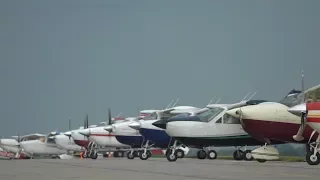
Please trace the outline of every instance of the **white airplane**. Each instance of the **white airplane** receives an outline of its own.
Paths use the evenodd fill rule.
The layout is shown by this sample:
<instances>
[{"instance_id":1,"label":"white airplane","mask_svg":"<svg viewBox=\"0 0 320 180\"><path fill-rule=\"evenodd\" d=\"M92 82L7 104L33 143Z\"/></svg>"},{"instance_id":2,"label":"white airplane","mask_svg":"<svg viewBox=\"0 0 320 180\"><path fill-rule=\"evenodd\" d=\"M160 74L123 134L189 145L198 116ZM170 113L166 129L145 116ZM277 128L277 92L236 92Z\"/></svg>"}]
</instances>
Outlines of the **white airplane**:
<instances>
[{"instance_id":1,"label":"white airplane","mask_svg":"<svg viewBox=\"0 0 320 180\"><path fill-rule=\"evenodd\" d=\"M116 139L113 133L105 132L104 128L106 124L101 124L101 126L83 129L76 132L74 132L74 136L72 133L72 137L77 136L79 136L75 134L79 134L86 137L91 142L93 142L91 146L88 145L88 152L87 156L91 157L92 159L96 159L97 155L97 152L102 150L103 151L113 152L114 157L123 157L124 153L119 149L123 148L127 148L130 146L121 143ZM108 125L112 124L111 112L109 107L109 118ZM130 121L133 119L131 118L125 118L127 119L123 121ZM122 123L124 122L118 122L120 123L118 124Z\"/></svg>"},{"instance_id":2,"label":"white airplane","mask_svg":"<svg viewBox=\"0 0 320 180\"><path fill-rule=\"evenodd\" d=\"M188 117L182 116L178 116L170 118L167 120L161 120L152 124L158 127L165 129L166 133L176 140L171 148L170 146L170 152L166 154L169 161L177 161L177 156L175 150L178 141L189 147L195 147L202 149L197 153L198 159L204 159L207 157L210 159L217 159L217 152L210 148L210 146L240 146L233 154L235 160L252 160L251 151L246 149L246 146L261 145L264 143L253 138L246 133L241 126L239 118L235 118L225 113L229 110L238 107L264 102L265 101L243 100L241 102L233 104L215 104L207 105L207 107L196 112L192 115ZM245 147L244 152L240 149ZM208 152L204 151L208 148Z\"/></svg>"},{"instance_id":3,"label":"white airplane","mask_svg":"<svg viewBox=\"0 0 320 180\"><path fill-rule=\"evenodd\" d=\"M37 133L33 133L35 134L31 134L25 135L20 137L19 135L17 136L11 136L14 138L10 139L9 138L5 139L0 139L0 147L5 151L10 152L15 154L15 158L18 158L21 152L20 142L34 140L40 139L45 137L45 135Z\"/></svg>"},{"instance_id":4,"label":"white airplane","mask_svg":"<svg viewBox=\"0 0 320 180\"><path fill-rule=\"evenodd\" d=\"M130 153L128 153L128 158L133 159L136 153L137 149L141 149L141 153L138 153L141 160L145 160L149 158L152 154L150 150L152 147L156 148L165 149L173 142L163 129L156 127L151 124L162 119L167 119L175 115L185 113L189 113L193 111L199 110L200 109L195 107L189 106L177 106L161 110L154 110L152 113L140 120L132 122L128 122L127 124L123 123L118 125L113 125L114 133L117 139L121 142L130 145L132 145L132 149ZM177 147L176 151L178 151L178 158L182 158L186 154L188 153L189 149L181 144ZM141 146L142 142L144 144L142 148Z\"/></svg>"},{"instance_id":5,"label":"white airplane","mask_svg":"<svg viewBox=\"0 0 320 180\"><path fill-rule=\"evenodd\" d=\"M46 155L51 156L54 158L58 157L59 155L66 154L67 152L67 150L62 149L55 143L55 139L54 136L60 134L56 132L52 132L43 138L35 140L25 141L20 142L20 145L22 152L33 158L35 154L36 155Z\"/></svg>"}]
</instances>

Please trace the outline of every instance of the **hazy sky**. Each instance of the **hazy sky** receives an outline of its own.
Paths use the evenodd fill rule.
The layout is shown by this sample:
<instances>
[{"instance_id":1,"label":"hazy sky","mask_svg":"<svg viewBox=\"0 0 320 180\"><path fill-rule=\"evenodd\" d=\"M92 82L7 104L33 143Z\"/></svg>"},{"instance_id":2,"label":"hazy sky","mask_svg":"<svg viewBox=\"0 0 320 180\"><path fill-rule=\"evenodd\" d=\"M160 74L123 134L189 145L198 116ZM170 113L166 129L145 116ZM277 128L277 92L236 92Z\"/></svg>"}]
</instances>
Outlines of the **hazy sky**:
<instances>
[{"instance_id":1,"label":"hazy sky","mask_svg":"<svg viewBox=\"0 0 320 180\"><path fill-rule=\"evenodd\" d=\"M309 88L320 83L320 20L320 1L270 0L228 0L191 0L146 1L134 0L123 1L119 0L54 0L0 0L0 81L1 85L0 98L0 135L5 136L37 132L45 133L56 130L65 131L68 126L68 118L71 117L73 129L82 125L85 114L89 113L89 123L94 124L107 119L107 107L111 108L114 115L123 112L123 116L136 116L139 109L165 108L172 99L180 98L179 104L203 107L213 98L222 98L221 103L230 103L241 100L245 94L251 91L259 90L254 99L280 100L293 88L300 89L300 70L305 69L305 86Z\"/></svg>"}]
</instances>

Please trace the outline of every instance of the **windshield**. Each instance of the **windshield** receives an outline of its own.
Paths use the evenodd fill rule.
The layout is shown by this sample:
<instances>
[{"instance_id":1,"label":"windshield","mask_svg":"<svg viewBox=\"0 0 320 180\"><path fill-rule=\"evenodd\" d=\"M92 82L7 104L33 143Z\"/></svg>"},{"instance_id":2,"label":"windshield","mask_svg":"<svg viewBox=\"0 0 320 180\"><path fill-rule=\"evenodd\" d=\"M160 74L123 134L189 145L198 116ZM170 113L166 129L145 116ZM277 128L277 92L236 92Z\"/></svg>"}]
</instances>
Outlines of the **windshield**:
<instances>
[{"instance_id":1,"label":"windshield","mask_svg":"<svg viewBox=\"0 0 320 180\"><path fill-rule=\"evenodd\" d=\"M209 108L205 111L201 112L198 114L196 115L199 117L200 121L204 122L208 122L210 121L215 117L221 112L225 109L219 107L215 107L213 108Z\"/></svg>"},{"instance_id":2,"label":"windshield","mask_svg":"<svg viewBox=\"0 0 320 180\"><path fill-rule=\"evenodd\" d=\"M157 115L155 111L154 113L152 113L144 117L143 120L156 120L157 119Z\"/></svg>"}]
</instances>

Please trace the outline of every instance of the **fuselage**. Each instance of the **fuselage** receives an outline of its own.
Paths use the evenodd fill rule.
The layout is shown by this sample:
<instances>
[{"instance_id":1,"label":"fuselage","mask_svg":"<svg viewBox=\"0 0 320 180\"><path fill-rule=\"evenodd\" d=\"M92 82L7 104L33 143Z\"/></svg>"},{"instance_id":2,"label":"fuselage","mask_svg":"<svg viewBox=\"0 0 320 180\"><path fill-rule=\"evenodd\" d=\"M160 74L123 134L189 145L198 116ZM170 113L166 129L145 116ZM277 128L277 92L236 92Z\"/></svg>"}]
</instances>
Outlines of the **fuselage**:
<instances>
[{"instance_id":1,"label":"fuselage","mask_svg":"<svg viewBox=\"0 0 320 180\"><path fill-rule=\"evenodd\" d=\"M128 147L128 146L118 141L113 133L109 133L108 131L104 130L104 128L102 125L101 127L97 127L85 129L81 130L80 132L88 136L89 141L91 141L102 147L114 147L121 148Z\"/></svg>"},{"instance_id":2,"label":"fuselage","mask_svg":"<svg viewBox=\"0 0 320 180\"><path fill-rule=\"evenodd\" d=\"M195 113L195 115L186 117L182 116L177 116L170 118L166 121L165 132L170 136L184 144L189 147L195 147L218 146L229 146L260 145L264 143L255 139L245 132L240 124L240 120L231 116L226 114L227 108L231 108L236 105L245 105L245 102L237 104L233 105L211 105Z\"/></svg>"},{"instance_id":3,"label":"fuselage","mask_svg":"<svg viewBox=\"0 0 320 180\"><path fill-rule=\"evenodd\" d=\"M70 135L72 138L75 144L77 144L77 145L82 147L87 148L90 141L89 141L88 137L85 136L81 134L79 134L79 131L84 130L82 129L78 129L78 130L74 130L69 133L72 135Z\"/></svg>"},{"instance_id":4,"label":"fuselage","mask_svg":"<svg viewBox=\"0 0 320 180\"><path fill-rule=\"evenodd\" d=\"M112 131L114 134L116 139L121 143L131 147L141 147L144 142L144 138L143 137L139 132L138 130L133 129L128 125L133 122L131 121L125 121L125 122L114 124L112 126ZM144 120L142 120L137 121L140 122Z\"/></svg>"},{"instance_id":5,"label":"fuselage","mask_svg":"<svg viewBox=\"0 0 320 180\"><path fill-rule=\"evenodd\" d=\"M29 140L31 141L26 141L20 142L20 145L24 152L29 153L27 154L45 155L58 155L66 153L67 151L60 148L54 143L49 143L43 142L39 140Z\"/></svg>"},{"instance_id":6,"label":"fuselage","mask_svg":"<svg viewBox=\"0 0 320 180\"><path fill-rule=\"evenodd\" d=\"M80 152L85 150L84 148L76 144L72 138L64 135L65 134L60 134L55 136L55 141L58 147L67 151L71 151Z\"/></svg>"},{"instance_id":7,"label":"fuselage","mask_svg":"<svg viewBox=\"0 0 320 180\"><path fill-rule=\"evenodd\" d=\"M262 141L270 143L286 142L289 143L306 143L308 142L313 131L311 127L307 125L302 135L304 138L304 140L299 142L294 140L293 137L298 131L300 127L301 122L300 117L293 114L288 111L289 107L279 103L263 103L261 104L238 108L228 111L227 113L235 117L239 118L242 113L241 122L242 126L245 131L250 135L256 139ZM312 136L312 140L316 139L317 135Z\"/></svg>"},{"instance_id":8,"label":"fuselage","mask_svg":"<svg viewBox=\"0 0 320 180\"><path fill-rule=\"evenodd\" d=\"M146 120L148 121L143 121L140 123L140 127L139 132L144 138L146 140L148 140L152 142L156 147L165 148L166 148L174 143L174 139L173 139L166 133L164 129L159 128L153 125L152 123L156 122L158 120Z\"/></svg>"}]
</instances>

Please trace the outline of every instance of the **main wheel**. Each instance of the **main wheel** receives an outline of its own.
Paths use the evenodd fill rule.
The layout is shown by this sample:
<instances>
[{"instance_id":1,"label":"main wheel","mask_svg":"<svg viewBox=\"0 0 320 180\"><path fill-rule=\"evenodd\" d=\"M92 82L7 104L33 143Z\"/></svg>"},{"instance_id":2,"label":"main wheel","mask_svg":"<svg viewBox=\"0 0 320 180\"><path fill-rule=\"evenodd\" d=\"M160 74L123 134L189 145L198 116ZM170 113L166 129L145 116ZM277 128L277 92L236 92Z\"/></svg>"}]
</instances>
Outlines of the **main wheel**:
<instances>
[{"instance_id":1,"label":"main wheel","mask_svg":"<svg viewBox=\"0 0 320 180\"><path fill-rule=\"evenodd\" d=\"M166 152L167 155L166 156L169 162L171 162L176 161L178 157L177 158L177 153L176 152L174 153L173 154L171 148L167 154Z\"/></svg>"},{"instance_id":2,"label":"main wheel","mask_svg":"<svg viewBox=\"0 0 320 180\"><path fill-rule=\"evenodd\" d=\"M122 151L118 151L118 157L124 157L124 153Z\"/></svg>"},{"instance_id":3,"label":"main wheel","mask_svg":"<svg viewBox=\"0 0 320 180\"><path fill-rule=\"evenodd\" d=\"M317 152L315 156L313 152L307 152L306 156L306 160L309 165L318 165L320 162L320 154Z\"/></svg>"},{"instance_id":4,"label":"main wheel","mask_svg":"<svg viewBox=\"0 0 320 180\"><path fill-rule=\"evenodd\" d=\"M254 159L251 153L251 150L246 150L244 153L244 160L248 161L252 161Z\"/></svg>"},{"instance_id":5,"label":"main wheel","mask_svg":"<svg viewBox=\"0 0 320 180\"><path fill-rule=\"evenodd\" d=\"M215 150L211 150L209 151L208 152L208 159L216 159L217 157L217 152Z\"/></svg>"},{"instance_id":6,"label":"main wheel","mask_svg":"<svg viewBox=\"0 0 320 180\"><path fill-rule=\"evenodd\" d=\"M146 153L142 152L140 154L140 159L143 160L147 160L150 156L151 158L152 153L148 150L147 149Z\"/></svg>"},{"instance_id":7,"label":"main wheel","mask_svg":"<svg viewBox=\"0 0 320 180\"><path fill-rule=\"evenodd\" d=\"M205 159L206 157L206 151L202 150L201 150L197 152L197 155L198 159Z\"/></svg>"},{"instance_id":8,"label":"main wheel","mask_svg":"<svg viewBox=\"0 0 320 180\"><path fill-rule=\"evenodd\" d=\"M175 154L176 153L178 158L183 158L185 155L184 151L180 149L176 149L178 150L175 150Z\"/></svg>"},{"instance_id":9,"label":"main wheel","mask_svg":"<svg viewBox=\"0 0 320 180\"><path fill-rule=\"evenodd\" d=\"M93 159L97 159L98 155L99 154L95 153L90 157Z\"/></svg>"},{"instance_id":10,"label":"main wheel","mask_svg":"<svg viewBox=\"0 0 320 180\"><path fill-rule=\"evenodd\" d=\"M237 161L245 159L244 158L244 152L241 150L236 150L233 154L233 156L234 160L238 160Z\"/></svg>"},{"instance_id":11,"label":"main wheel","mask_svg":"<svg viewBox=\"0 0 320 180\"><path fill-rule=\"evenodd\" d=\"M127 158L130 159L134 159L135 157L135 151L131 153L131 152L130 150L127 154Z\"/></svg>"},{"instance_id":12,"label":"main wheel","mask_svg":"<svg viewBox=\"0 0 320 180\"><path fill-rule=\"evenodd\" d=\"M83 154L82 152L82 158L87 158L88 156L88 152L84 152Z\"/></svg>"},{"instance_id":13,"label":"main wheel","mask_svg":"<svg viewBox=\"0 0 320 180\"><path fill-rule=\"evenodd\" d=\"M120 152L116 151L113 153L113 157L119 157L118 153Z\"/></svg>"}]
</instances>

